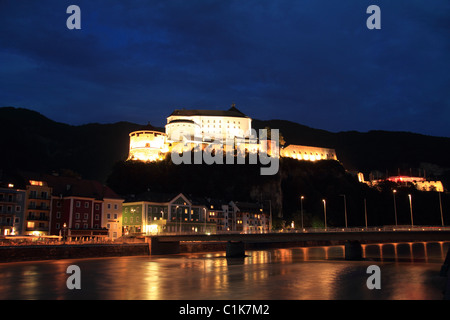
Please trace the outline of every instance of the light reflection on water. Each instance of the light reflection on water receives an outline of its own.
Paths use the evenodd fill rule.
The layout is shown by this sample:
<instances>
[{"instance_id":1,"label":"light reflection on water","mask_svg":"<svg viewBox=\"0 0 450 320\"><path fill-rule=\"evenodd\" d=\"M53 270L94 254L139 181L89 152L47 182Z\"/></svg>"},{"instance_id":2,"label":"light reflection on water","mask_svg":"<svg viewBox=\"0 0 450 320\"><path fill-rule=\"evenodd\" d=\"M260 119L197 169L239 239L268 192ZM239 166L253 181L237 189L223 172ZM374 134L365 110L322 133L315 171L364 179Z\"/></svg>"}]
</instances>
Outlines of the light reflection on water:
<instances>
[{"instance_id":1,"label":"light reflection on water","mask_svg":"<svg viewBox=\"0 0 450 320\"><path fill-rule=\"evenodd\" d=\"M358 299L437 299L441 301L445 278L439 276L440 268L445 258L450 242L419 242L415 243L395 243L363 245L363 261L344 261L344 246L277 249L254 251L247 251L247 257L227 259L223 252L213 253L184 254L165 256L146 256L8 263L0 264L0 299L68 299L181 300L187 299L250 300ZM66 286L66 268L73 263L81 268L81 290L69 290ZM366 285L367 266L375 264L381 267L381 290L369 290Z\"/></svg>"}]
</instances>

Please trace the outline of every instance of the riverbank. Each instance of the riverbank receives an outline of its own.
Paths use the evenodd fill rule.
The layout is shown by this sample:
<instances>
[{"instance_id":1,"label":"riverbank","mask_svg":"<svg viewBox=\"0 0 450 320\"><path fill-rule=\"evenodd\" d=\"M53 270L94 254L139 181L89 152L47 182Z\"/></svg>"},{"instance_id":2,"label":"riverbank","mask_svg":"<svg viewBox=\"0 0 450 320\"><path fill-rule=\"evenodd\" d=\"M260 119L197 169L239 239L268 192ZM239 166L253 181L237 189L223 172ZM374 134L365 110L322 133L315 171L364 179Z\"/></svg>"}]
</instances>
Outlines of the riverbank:
<instances>
[{"instance_id":1,"label":"riverbank","mask_svg":"<svg viewBox=\"0 0 450 320\"><path fill-rule=\"evenodd\" d=\"M63 244L59 245L27 245L5 246L0 246L0 262L9 262L30 261L43 260L66 259L93 258L105 257L124 256L149 255L149 248L147 243L134 243L132 244L71 244L67 245Z\"/></svg>"},{"instance_id":2,"label":"riverbank","mask_svg":"<svg viewBox=\"0 0 450 320\"><path fill-rule=\"evenodd\" d=\"M27 261L48 260L91 258L129 256L146 255L150 255L150 249L148 243L136 242L131 243L103 244L96 243L80 244L40 244L26 245L0 246L0 263ZM303 242L271 243L245 243L245 250L261 250L275 248L282 248L303 247L320 246L341 245L344 243L325 241L310 243L310 241L303 241ZM179 251L181 253L218 252L226 252L226 241L218 242L203 242L193 241L191 242L180 242Z\"/></svg>"}]
</instances>

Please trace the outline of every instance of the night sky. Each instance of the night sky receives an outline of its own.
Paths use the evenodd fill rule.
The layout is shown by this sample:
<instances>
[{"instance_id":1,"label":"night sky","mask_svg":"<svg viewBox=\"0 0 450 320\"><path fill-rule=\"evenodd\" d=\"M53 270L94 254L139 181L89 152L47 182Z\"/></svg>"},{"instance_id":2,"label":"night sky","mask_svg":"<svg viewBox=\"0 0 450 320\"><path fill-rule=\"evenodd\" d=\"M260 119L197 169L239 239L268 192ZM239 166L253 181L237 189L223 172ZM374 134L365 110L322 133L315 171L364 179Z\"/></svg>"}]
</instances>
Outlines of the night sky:
<instances>
[{"instance_id":1,"label":"night sky","mask_svg":"<svg viewBox=\"0 0 450 320\"><path fill-rule=\"evenodd\" d=\"M34 1L0 0L0 105L28 108L39 112L53 120L76 125L95 122L106 123L125 121L163 126L168 115L176 108L197 109L228 109L234 101L238 109L255 119L282 119L333 132L355 130L365 132L371 130L407 131L439 136L450 136L450 0L388 0L348 0L196 0L96 1L74 0ZM81 8L81 30L68 30L66 8L73 3ZM378 5L381 10L381 30L369 30L366 26L368 5Z\"/></svg>"}]
</instances>

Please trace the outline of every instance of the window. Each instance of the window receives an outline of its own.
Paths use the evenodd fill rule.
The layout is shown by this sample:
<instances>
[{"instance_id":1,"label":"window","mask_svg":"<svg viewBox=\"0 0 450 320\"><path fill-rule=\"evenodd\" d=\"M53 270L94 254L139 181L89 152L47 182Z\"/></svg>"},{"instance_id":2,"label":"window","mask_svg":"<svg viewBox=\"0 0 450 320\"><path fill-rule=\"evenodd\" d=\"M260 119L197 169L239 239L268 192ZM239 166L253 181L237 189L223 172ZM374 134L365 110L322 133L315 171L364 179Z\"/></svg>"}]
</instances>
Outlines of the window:
<instances>
[{"instance_id":1,"label":"window","mask_svg":"<svg viewBox=\"0 0 450 320\"><path fill-rule=\"evenodd\" d=\"M86 222L83 226L84 229L88 229L88 225Z\"/></svg>"},{"instance_id":2,"label":"window","mask_svg":"<svg viewBox=\"0 0 450 320\"><path fill-rule=\"evenodd\" d=\"M57 212L56 214L56 218L59 219L61 218L61 212Z\"/></svg>"},{"instance_id":3,"label":"window","mask_svg":"<svg viewBox=\"0 0 450 320\"><path fill-rule=\"evenodd\" d=\"M100 205L99 204L95 204L95 210L99 210L100 209Z\"/></svg>"},{"instance_id":4,"label":"window","mask_svg":"<svg viewBox=\"0 0 450 320\"><path fill-rule=\"evenodd\" d=\"M115 212L114 214L114 219L117 219L118 217L118 216Z\"/></svg>"},{"instance_id":5,"label":"window","mask_svg":"<svg viewBox=\"0 0 450 320\"><path fill-rule=\"evenodd\" d=\"M79 229L80 228L80 224L79 223L75 223L75 229Z\"/></svg>"},{"instance_id":6,"label":"window","mask_svg":"<svg viewBox=\"0 0 450 320\"><path fill-rule=\"evenodd\" d=\"M16 212L20 212L21 208L20 206L16 206Z\"/></svg>"},{"instance_id":7,"label":"window","mask_svg":"<svg viewBox=\"0 0 450 320\"><path fill-rule=\"evenodd\" d=\"M76 206L77 208L81 207L81 202L80 201L76 201Z\"/></svg>"},{"instance_id":8,"label":"window","mask_svg":"<svg viewBox=\"0 0 450 320\"><path fill-rule=\"evenodd\" d=\"M85 213L84 215L84 219L88 219L88 215L89 217L88 213Z\"/></svg>"},{"instance_id":9,"label":"window","mask_svg":"<svg viewBox=\"0 0 450 320\"><path fill-rule=\"evenodd\" d=\"M80 219L80 213L76 213L75 215L75 219Z\"/></svg>"},{"instance_id":10,"label":"window","mask_svg":"<svg viewBox=\"0 0 450 320\"><path fill-rule=\"evenodd\" d=\"M60 224L58 223L56 223L55 227L56 229L60 229Z\"/></svg>"},{"instance_id":11,"label":"window","mask_svg":"<svg viewBox=\"0 0 450 320\"><path fill-rule=\"evenodd\" d=\"M125 225L127 222L127 217L123 217L125 218L123 220L125 221L123 221Z\"/></svg>"},{"instance_id":12,"label":"window","mask_svg":"<svg viewBox=\"0 0 450 320\"><path fill-rule=\"evenodd\" d=\"M107 208L110 209L111 209L111 204L108 203Z\"/></svg>"},{"instance_id":13,"label":"window","mask_svg":"<svg viewBox=\"0 0 450 320\"><path fill-rule=\"evenodd\" d=\"M85 202L85 203L84 207L87 208L89 208L89 202Z\"/></svg>"},{"instance_id":14,"label":"window","mask_svg":"<svg viewBox=\"0 0 450 320\"><path fill-rule=\"evenodd\" d=\"M59 209L61 206L61 202L59 201L57 201L56 205Z\"/></svg>"},{"instance_id":15,"label":"window","mask_svg":"<svg viewBox=\"0 0 450 320\"><path fill-rule=\"evenodd\" d=\"M116 210L118 209L118 205L116 203L114 206L115 211Z\"/></svg>"},{"instance_id":16,"label":"window","mask_svg":"<svg viewBox=\"0 0 450 320\"><path fill-rule=\"evenodd\" d=\"M95 220L99 220L100 218L99 214L96 214L95 216Z\"/></svg>"},{"instance_id":17,"label":"window","mask_svg":"<svg viewBox=\"0 0 450 320\"><path fill-rule=\"evenodd\" d=\"M107 219L111 219L111 214L109 213L107 213Z\"/></svg>"}]
</instances>

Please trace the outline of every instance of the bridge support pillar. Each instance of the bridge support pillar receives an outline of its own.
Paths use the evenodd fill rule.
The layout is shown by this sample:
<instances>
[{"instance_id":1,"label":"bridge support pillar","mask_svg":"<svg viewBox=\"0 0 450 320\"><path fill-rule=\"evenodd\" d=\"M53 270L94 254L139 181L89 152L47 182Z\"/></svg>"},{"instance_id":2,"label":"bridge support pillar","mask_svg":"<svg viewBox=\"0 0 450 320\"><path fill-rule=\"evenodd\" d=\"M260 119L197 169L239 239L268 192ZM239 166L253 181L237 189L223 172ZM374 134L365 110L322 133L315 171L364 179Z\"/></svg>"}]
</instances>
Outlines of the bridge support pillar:
<instances>
[{"instance_id":1,"label":"bridge support pillar","mask_svg":"<svg viewBox=\"0 0 450 320\"><path fill-rule=\"evenodd\" d=\"M149 253L150 255L154 255L175 254L180 253L180 242L178 241L162 242L156 237L146 237L145 240L147 244L148 242L149 248Z\"/></svg>"},{"instance_id":2,"label":"bridge support pillar","mask_svg":"<svg viewBox=\"0 0 450 320\"><path fill-rule=\"evenodd\" d=\"M229 257L244 257L245 255L245 246L243 242L241 241L236 242L228 241L226 245L226 256Z\"/></svg>"},{"instance_id":3,"label":"bridge support pillar","mask_svg":"<svg viewBox=\"0 0 450 320\"><path fill-rule=\"evenodd\" d=\"M362 258L362 247L360 242L358 241L346 241L345 244L345 260L361 260Z\"/></svg>"}]
</instances>

